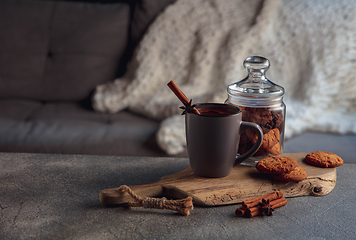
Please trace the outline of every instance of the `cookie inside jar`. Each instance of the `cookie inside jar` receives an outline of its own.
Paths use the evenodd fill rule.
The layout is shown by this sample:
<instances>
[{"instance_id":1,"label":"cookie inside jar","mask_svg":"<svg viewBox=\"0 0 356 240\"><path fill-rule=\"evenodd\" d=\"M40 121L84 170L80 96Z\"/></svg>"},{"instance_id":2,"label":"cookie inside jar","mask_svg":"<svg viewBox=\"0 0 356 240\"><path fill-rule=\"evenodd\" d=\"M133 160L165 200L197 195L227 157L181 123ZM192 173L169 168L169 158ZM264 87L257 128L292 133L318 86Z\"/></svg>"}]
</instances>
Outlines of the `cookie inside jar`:
<instances>
[{"instance_id":1,"label":"cookie inside jar","mask_svg":"<svg viewBox=\"0 0 356 240\"><path fill-rule=\"evenodd\" d=\"M242 121L252 122L258 124L262 129L264 134L262 144L258 151L253 155L257 157L260 156L279 155L283 152L284 126L284 117L282 109L278 108L262 107L246 107L236 105L242 109ZM243 154L249 150L254 144L257 140L257 135L251 130L247 130L242 133L240 140L238 153Z\"/></svg>"},{"instance_id":2,"label":"cookie inside jar","mask_svg":"<svg viewBox=\"0 0 356 240\"><path fill-rule=\"evenodd\" d=\"M246 59L243 64L244 67L248 73L247 77L242 80L229 85L227 89L228 94L228 98L225 103L235 105L242 109L242 121L252 122L257 124L263 129L263 141L261 146L258 151L254 154L251 165L261 159L267 156L277 156L282 154L283 150L285 115L286 108L283 99L285 91L283 87L274 83L266 78L266 72L270 66L269 60L263 57L257 56L253 56ZM257 137L252 130L247 130L241 134L238 153L243 154L249 150L257 140Z\"/></svg>"}]
</instances>

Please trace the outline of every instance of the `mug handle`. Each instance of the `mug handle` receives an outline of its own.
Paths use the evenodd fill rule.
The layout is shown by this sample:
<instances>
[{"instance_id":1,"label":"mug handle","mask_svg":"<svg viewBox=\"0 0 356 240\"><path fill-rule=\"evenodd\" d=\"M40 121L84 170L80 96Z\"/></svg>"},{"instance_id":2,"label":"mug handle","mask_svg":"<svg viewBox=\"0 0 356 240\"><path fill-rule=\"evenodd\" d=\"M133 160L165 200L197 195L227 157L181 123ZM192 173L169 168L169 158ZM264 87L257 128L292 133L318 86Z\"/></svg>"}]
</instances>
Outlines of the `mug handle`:
<instances>
[{"instance_id":1,"label":"mug handle","mask_svg":"<svg viewBox=\"0 0 356 240\"><path fill-rule=\"evenodd\" d=\"M256 142L250 150L243 154L237 157L235 161L235 165L242 163L244 161L257 152L261 145L263 140L263 132L260 126L254 123L241 121L240 130L239 128L240 133L239 133L241 136L241 133L248 129L250 129L254 131L257 134L258 138Z\"/></svg>"}]
</instances>

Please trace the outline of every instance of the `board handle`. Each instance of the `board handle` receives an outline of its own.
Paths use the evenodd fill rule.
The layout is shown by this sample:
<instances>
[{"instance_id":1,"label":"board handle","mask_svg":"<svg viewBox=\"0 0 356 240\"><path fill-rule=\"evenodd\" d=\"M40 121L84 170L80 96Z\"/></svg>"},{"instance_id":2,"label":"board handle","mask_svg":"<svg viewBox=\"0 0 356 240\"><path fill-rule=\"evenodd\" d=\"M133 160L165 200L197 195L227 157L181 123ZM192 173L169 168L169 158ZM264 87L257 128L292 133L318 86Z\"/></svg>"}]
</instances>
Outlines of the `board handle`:
<instances>
[{"instance_id":1,"label":"board handle","mask_svg":"<svg viewBox=\"0 0 356 240\"><path fill-rule=\"evenodd\" d=\"M135 201L134 200L127 192L118 191L118 188L109 188L111 189L106 189L101 191L99 195L100 202L107 205L115 205L124 204L131 201ZM134 186L130 187L136 194L144 198L147 197L155 197L160 196L163 194L163 190L161 185L151 186L153 185L141 185L139 186Z\"/></svg>"}]
</instances>

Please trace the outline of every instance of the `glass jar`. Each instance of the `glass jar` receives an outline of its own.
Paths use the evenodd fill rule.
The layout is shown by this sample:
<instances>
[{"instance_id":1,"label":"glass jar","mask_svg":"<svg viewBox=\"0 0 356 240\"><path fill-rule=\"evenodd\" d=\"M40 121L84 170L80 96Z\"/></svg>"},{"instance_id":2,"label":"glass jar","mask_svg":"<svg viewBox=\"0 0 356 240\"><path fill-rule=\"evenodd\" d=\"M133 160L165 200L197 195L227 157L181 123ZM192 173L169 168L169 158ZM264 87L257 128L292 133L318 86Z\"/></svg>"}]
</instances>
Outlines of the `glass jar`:
<instances>
[{"instance_id":1,"label":"glass jar","mask_svg":"<svg viewBox=\"0 0 356 240\"><path fill-rule=\"evenodd\" d=\"M284 92L284 88L268 80L265 75L270 65L269 60L263 57L257 56L253 56L246 59L243 64L249 75L244 79L228 86L227 90L228 94L228 98L224 103L235 105L242 109L242 120L258 124L262 129L264 134L262 144L258 151L245 163L248 165L256 164L259 160L268 156L276 156L282 154L283 150L285 118L286 108L283 100ZM257 139L254 132L246 130L241 136L238 153L242 154L249 150Z\"/></svg>"}]
</instances>

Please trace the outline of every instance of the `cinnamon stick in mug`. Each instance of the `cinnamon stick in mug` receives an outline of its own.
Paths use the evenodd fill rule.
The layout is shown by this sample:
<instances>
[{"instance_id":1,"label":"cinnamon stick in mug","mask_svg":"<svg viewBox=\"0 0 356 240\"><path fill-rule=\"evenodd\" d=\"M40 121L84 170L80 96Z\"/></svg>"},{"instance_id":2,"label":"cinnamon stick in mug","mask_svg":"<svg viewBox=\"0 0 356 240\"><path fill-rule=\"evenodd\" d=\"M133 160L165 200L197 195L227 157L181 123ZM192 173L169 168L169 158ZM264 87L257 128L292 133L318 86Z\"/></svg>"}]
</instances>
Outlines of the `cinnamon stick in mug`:
<instances>
[{"instance_id":1,"label":"cinnamon stick in mug","mask_svg":"<svg viewBox=\"0 0 356 240\"><path fill-rule=\"evenodd\" d=\"M188 103L190 102L189 100L185 95L174 82L172 79L167 85L173 92L184 105L190 104ZM199 114L200 116L200 112L194 107L193 109L194 113Z\"/></svg>"}]
</instances>

